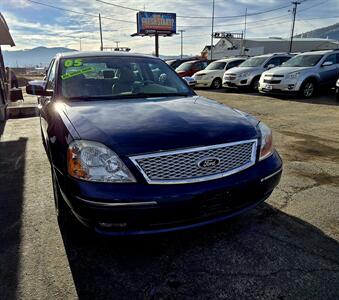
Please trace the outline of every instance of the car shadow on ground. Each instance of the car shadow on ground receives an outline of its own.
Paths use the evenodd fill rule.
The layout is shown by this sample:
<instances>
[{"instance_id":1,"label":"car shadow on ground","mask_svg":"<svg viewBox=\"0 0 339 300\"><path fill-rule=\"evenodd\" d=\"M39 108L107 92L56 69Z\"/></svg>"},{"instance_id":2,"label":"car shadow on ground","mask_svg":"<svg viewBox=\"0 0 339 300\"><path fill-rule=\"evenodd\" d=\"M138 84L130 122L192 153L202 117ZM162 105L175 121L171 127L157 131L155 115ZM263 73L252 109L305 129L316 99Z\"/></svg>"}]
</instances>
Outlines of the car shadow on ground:
<instances>
[{"instance_id":1,"label":"car shadow on ground","mask_svg":"<svg viewBox=\"0 0 339 300\"><path fill-rule=\"evenodd\" d=\"M268 94L264 94L244 89L227 89L224 88L220 89L197 89L197 91L202 91L219 93L238 94L245 95L247 94L253 96L261 96L269 98L272 98L284 101L285 100L297 102L302 103L314 104L339 106L339 102L336 100L335 91L334 89L322 89L318 91L314 96L308 99L302 98L298 95Z\"/></svg>"},{"instance_id":2,"label":"car shadow on ground","mask_svg":"<svg viewBox=\"0 0 339 300\"><path fill-rule=\"evenodd\" d=\"M258 208L236 219L196 230L158 236L131 238L101 238L76 225L61 231L70 267L79 299L254 299L338 299L339 295L338 285L339 279L339 243L326 235L319 229L295 217L286 214L267 204L261 204Z\"/></svg>"},{"instance_id":3,"label":"car shadow on ground","mask_svg":"<svg viewBox=\"0 0 339 300\"><path fill-rule=\"evenodd\" d=\"M24 176L25 168L25 158L27 138L20 138L19 140L11 141L0 141L0 299L16 299L16 292L17 288L20 264L19 259L19 251L21 243L21 231L22 221L23 199ZM0 137L1 135L1 126L0 128Z\"/></svg>"},{"instance_id":4,"label":"car shadow on ground","mask_svg":"<svg viewBox=\"0 0 339 300\"><path fill-rule=\"evenodd\" d=\"M4 131L5 125L7 123L0 121L0 139Z\"/></svg>"}]
</instances>

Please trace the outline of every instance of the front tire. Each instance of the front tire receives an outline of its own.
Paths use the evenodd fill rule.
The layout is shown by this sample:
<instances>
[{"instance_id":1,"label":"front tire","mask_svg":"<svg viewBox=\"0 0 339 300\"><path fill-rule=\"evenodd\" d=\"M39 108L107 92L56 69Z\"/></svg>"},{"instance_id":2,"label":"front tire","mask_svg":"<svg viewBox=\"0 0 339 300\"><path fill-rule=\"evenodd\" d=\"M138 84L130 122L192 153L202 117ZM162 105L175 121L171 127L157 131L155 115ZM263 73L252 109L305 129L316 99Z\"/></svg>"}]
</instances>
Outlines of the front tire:
<instances>
[{"instance_id":1,"label":"front tire","mask_svg":"<svg viewBox=\"0 0 339 300\"><path fill-rule=\"evenodd\" d=\"M68 218L69 212L68 206L67 205L63 199L60 190L57 180L56 173L52 166L51 168L52 178L53 192L55 208L55 211L59 225L64 224L65 224Z\"/></svg>"},{"instance_id":2,"label":"front tire","mask_svg":"<svg viewBox=\"0 0 339 300\"><path fill-rule=\"evenodd\" d=\"M219 78L215 78L212 83L211 86L212 89L220 89L222 86L222 80Z\"/></svg>"},{"instance_id":3,"label":"front tire","mask_svg":"<svg viewBox=\"0 0 339 300\"><path fill-rule=\"evenodd\" d=\"M253 91L258 92L259 90L259 85L260 77L256 77L252 80L251 85L252 92Z\"/></svg>"},{"instance_id":4,"label":"front tire","mask_svg":"<svg viewBox=\"0 0 339 300\"><path fill-rule=\"evenodd\" d=\"M300 89L300 94L302 97L307 99L312 97L314 95L315 91L316 85L314 80L306 80L302 85Z\"/></svg>"}]
</instances>

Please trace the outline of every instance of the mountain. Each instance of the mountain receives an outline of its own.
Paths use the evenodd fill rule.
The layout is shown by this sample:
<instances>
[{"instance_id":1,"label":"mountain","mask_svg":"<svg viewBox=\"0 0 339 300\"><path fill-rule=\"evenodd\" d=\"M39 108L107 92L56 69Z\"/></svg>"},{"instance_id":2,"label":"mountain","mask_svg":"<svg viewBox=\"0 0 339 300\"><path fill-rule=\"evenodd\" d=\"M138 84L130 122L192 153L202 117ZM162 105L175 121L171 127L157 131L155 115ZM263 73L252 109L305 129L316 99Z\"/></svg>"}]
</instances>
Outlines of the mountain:
<instances>
[{"instance_id":1,"label":"mountain","mask_svg":"<svg viewBox=\"0 0 339 300\"><path fill-rule=\"evenodd\" d=\"M339 40L339 23L336 23L336 24L326 27L321 28L301 34L296 36L298 38L326 38L330 39Z\"/></svg>"},{"instance_id":2,"label":"mountain","mask_svg":"<svg viewBox=\"0 0 339 300\"><path fill-rule=\"evenodd\" d=\"M4 60L6 66L15 67L22 67L43 66L47 66L51 60L57 53L64 52L76 51L77 50L67 48L59 47L48 48L46 47L37 47L32 49L19 50L9 51L2 51Z\"/></svg>"}]
</instances>

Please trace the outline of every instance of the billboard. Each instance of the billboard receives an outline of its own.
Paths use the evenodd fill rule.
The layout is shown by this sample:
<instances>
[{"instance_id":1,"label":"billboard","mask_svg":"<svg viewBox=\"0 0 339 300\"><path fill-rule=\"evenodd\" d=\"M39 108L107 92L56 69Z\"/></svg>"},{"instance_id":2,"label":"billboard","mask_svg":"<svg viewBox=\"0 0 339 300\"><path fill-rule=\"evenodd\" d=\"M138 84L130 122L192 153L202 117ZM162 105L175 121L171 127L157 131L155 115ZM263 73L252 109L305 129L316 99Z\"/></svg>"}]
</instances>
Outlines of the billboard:
<instances>
[{"instance_id":1,"label":"billboard","mask_svg":"<svg viewBox=\"0 0 339 300\"><path fill-rule=\"evenodd\" d=\"M146 12L137 12L137 34L142 34L163 33L170 34L176 34L176 14L174 13L147 12Z\"/></svg>"}]
</instances>

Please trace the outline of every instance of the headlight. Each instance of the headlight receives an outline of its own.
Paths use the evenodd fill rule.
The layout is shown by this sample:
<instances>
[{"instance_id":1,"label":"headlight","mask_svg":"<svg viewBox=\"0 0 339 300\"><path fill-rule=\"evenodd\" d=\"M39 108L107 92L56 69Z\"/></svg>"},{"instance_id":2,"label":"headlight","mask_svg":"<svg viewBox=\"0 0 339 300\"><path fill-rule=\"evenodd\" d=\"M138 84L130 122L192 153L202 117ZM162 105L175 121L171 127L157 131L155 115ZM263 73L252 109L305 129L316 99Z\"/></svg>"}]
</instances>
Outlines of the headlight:
<instances>
[{"instance_id":1,"label":"headlight","mask_svg":"<svg viewBox=\"0 0 339 300\"><path fill-rule=\"evenodd\" d=\"M336 86L339 87L339 78L336 83Z\"/></svg>"},{"instance_id":2,"label":"headlight","mask_svg":"<svg viewBox=\"0 0 339 300\"><path fill-rule=\"evenodd\" d=\"M291 73L287 75L287 78L290 79L297 79L299 77L300 73L301 72L293 72L295 73Z\"/></svg>"},{"instance_id":3,"label":"headlight","mask_svg":"<svg viewBox=\"0 0 339 300\"><path fill-rule=\"evenodd\" d=\"M249 72L243 72L245 73L241 73L237 76L242 77L246 77L250 76L251 73Z\"/></svg>"},{"instance_id":4,"label":"headlight","mask_svg":"<svg viewBox=\"0 0 339 300\"><path fill-rule=\"evenodd\" d=\"M69 146L67 154L68 168L68 173L73 177L88 181L101 182L112 182L117 183L136 182L134 177L125 165L114 152L102 144L96 142L80 140L74 140Z\"/></svg>"},{"instance_id":5,"label":"headlight","mask_svg":"<svg viewBox=\"0 0 339 300\"><path fill-rule=\"evenodd\" d=\"M262 122L260 122L258 126L260 130L261 134L261 144L260 155L259 160L262 160L266 158L272 154L273 152L273 145L272 132L270 128L265 124Z\"/></svg>"}]
</instances>

